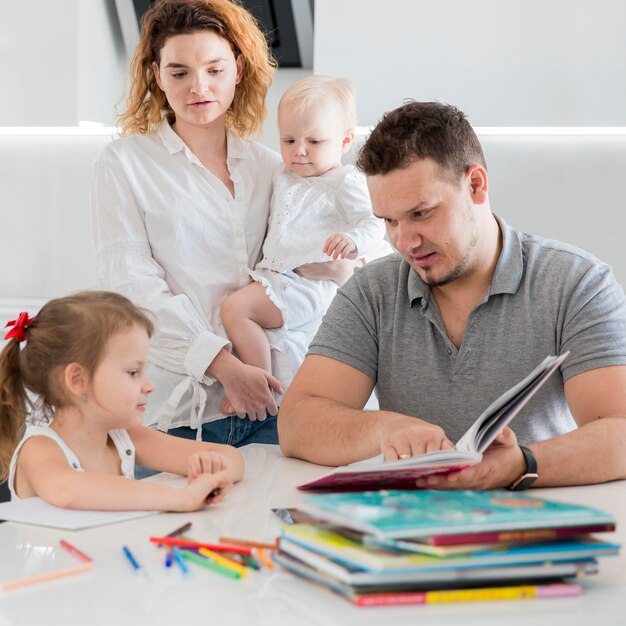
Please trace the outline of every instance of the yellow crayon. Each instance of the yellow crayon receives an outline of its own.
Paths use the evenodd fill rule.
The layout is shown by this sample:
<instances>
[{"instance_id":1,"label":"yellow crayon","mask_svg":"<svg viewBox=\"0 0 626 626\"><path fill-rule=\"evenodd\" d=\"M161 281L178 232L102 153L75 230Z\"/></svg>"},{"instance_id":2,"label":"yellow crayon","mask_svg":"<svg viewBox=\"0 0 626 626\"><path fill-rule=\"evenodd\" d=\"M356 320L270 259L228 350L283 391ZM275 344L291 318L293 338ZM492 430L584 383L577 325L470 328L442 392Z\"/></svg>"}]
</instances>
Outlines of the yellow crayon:
<instances>
[{"instance_id":1,"label":"yellow crayon","mask_svg":"<svg viewBox=\"0 0 626 626\"><path fill-rule=\"evenodd\" d=\"M230 559L225 558L210 549L204 548L199 548L198 552L204 556L210 559L217 564L238 573L242 578L248 576L248 570L243 566L235 563Z\"/></svg>"}]
</instances>

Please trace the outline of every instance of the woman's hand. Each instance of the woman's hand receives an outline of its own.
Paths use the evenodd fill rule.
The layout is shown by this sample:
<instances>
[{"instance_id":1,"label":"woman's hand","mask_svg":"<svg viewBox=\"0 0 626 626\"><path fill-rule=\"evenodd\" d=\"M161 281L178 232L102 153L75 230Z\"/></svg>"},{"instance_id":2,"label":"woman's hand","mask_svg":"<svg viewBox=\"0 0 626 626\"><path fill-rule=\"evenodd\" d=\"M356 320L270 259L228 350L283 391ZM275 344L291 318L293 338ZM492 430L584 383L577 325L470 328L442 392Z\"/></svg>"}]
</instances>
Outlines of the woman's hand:
<instances>
[{"instance_id":1,"label":"woman's hand","mask_svg":"<svg viewBox=\"0 0 626 626\"><path fill-rule=\"evenodd\" d=\"M218 379L223 386L225 393L235 412L241 419L247 415L250 420L265 420L268 415L277 415L278 409L273 393L284 394L283 390L277 378L260 368L242 363L234 356L223 349L207 369L208 374Z\"/></svg>"},{"instance_id":2,"label":"woman's hand","mask_svg":"<svg viewBox=\"0 0 626 626\"><path fill-rule=\"evenodd\" d=\"M294 272L306 278L314 280L332 280L339 285L343 285L352 275L355 267L364 265L361 259L354 260L344 259L339 259L334 261L304 264L294 269Z\"/></svg>"}]
</instances>

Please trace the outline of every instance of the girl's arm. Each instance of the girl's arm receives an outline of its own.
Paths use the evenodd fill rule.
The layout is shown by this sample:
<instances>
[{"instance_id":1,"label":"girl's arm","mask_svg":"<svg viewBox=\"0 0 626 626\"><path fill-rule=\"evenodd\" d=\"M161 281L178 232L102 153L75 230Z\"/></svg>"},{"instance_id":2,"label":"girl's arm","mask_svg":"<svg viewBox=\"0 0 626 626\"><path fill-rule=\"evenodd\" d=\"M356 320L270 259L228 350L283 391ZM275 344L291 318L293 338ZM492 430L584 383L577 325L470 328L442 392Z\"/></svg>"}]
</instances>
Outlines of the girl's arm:
<instances>
[{"instance_id":1,"label":"girl's arm","mask_svg":"<svg viewBox=\"0 0 626 626\"><path fill-rule=\"evenodd\" d=\"M221 500L225 491L231 486L232 482L225 471L215 474L203 473L183 489L97 472L78 472L70 468L64 455L55 442L45 437L32 437L23 445L18 458L18 474L21 497L38 496L60 508L110 511L127 510L193 511L202 509L209 503ZM221 494L213 499L209 496L216 487L220 489Z\"/></svg>"},{"instance_id":2,"label":"girl's arm","mask_svg":"<svg viewBox=\"0 0 626 626\"><path fill-rule=\"evenodd\" d=\"M137 464L157 470L188 476L189 456L205 452L215 452L221 454L225 461L226 474L233 483L242 479L245 469L243 457L239 451L232 446L228 445L190 440L166 434L148 427L139 427L127 430L135 447Z\"/></svg>"}]
</instances>

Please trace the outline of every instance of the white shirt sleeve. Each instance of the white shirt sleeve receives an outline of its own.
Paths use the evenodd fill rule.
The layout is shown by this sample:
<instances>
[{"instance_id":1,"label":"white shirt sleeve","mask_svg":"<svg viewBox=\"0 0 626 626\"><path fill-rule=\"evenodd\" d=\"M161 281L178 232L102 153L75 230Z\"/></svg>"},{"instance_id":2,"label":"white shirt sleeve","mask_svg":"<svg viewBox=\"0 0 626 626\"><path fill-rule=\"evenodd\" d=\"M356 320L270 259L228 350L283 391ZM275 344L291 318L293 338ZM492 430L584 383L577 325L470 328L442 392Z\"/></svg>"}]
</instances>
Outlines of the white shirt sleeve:
<instances>
[{"instance_id":1,"label":"white shirt sleeve","mask_svg":"<svg viewBox=\"0 0 626 626\"><path fill-rule=\"evenodd\" d=\"M361 173L353 170L348 173L343 183L339 188L337 194L337 207L351 227L346 233L354 242L357 247L356 255L351 255L351 258L360 258L368 256L375 250L379 248L385 237L386 232L383 221L373 215L370 197L365 178Z\"/></svg>"},{"instance_id":2,"label":"white shirt sleeve","mask_svg":"<svg viewBox=\"0 0 626 626\"><path fill-rule=\"evenodd\" d=\"M151 343L151 361L173 372L189 375L197 380L202 380L206 369L221 349L229 344L228 340L216 334L209 325L205 316L198 311L186 294L174 294L166 280L164 270L153 257L146 228L145 211L138 203L125 171L115 155L106 151L94 167L90 198L93 234L96 251L97 282L99 287L124 294L135 303L151 311L156 316L157 332ZM204 378L208 384L212 379Z\"/></svg>"}]
</instances>

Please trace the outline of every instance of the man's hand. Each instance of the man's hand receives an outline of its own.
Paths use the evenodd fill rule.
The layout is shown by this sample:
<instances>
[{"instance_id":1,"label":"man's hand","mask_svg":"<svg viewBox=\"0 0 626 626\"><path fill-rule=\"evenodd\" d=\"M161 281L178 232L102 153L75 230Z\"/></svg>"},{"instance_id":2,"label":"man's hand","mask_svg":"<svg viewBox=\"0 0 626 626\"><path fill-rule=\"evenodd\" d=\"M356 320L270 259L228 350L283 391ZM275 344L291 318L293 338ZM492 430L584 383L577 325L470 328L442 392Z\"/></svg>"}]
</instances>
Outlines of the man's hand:
<instances>
[{"instance_id":1,"label":"man's hand","mask_svg":"<svg viewBox=\"0 0 626 626\"><path fill-rule=\"evenodd\" d=\"M386 461L402 459L437 450L444 450L453 448L453 444L446 436L442 428L426 422L417 418L398 414L398 417L387 422L383 427L380 437L380 446Z\"/></svg>"},{"instance_id":2,"label":"man's hand","mask_svg":"<svg viewBox=\"0 0 626 626\"><path fill-rule=\"evenodd\" d=\"M416 480L417 487L427 489L483 490L505 488L512 484L515 479L521 475L525 468L525 462L515 435L511 429L507 427L502 432L486 450L480 463L465 469L445 475L435 475Z\"/></svg>"}]
</instances>

